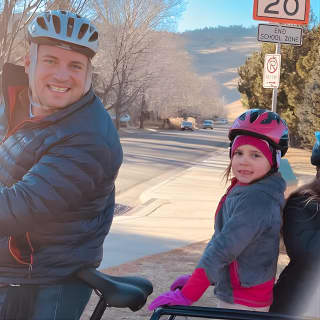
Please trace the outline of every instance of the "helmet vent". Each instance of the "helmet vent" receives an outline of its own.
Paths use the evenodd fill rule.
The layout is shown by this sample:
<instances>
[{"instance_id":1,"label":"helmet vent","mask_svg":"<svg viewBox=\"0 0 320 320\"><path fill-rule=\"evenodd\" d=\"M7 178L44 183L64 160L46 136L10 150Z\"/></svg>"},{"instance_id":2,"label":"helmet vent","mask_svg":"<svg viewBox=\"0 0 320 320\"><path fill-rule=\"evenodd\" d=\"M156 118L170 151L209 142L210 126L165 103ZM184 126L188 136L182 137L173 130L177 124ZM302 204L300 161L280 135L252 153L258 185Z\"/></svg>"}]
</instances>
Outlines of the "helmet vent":
<instances>
[{"instance_id":1,"label":"helmet vent","mask_svg":"<svg viewBox=\"0 0 320 320\"><path fill-rule=\"evenodd\" d=\"M98 37L98 33L96 32L94 32L89 39L89 42L93 42L97 41Z\"/></svg>"},{"instance_id":2,"label":"helmet vent","mask_svg":"<svg viewBox=\"0 0 320 320\"><path fill-rule=\"evenodd\" d=\"M46 24L44 19L43 17L39 17L38 19L37 17L37 24L43 29L48 30L47 24Z\"/></svg>"},{"instance_id":3,"label":"helmet vent","mask_svg":"<svg viewBox=\"0 0 320 320\"><path fill-rule=\"evenodd\" d=\"M78 38L81 39L82 39L84 35L85 35L88 30L89 27L88 24L82 24L82 25L79 31Z\"/></svg>"},{"instance_id":4,"label":"helmet vent","mask_svg":"<svg viewBox=\"0 0 320 320\"><path fill-rule=\"evenodd\" d=\"M261 109L257 110L253 110L250 114L250 122L253 123L258 118L259 114L260 116L264 111Z\"/></svg>"},{"instance_id":5,"label":"helmet vent","mask_svg":"<svg viewBox=\"0 0 320 320\"><path fill-rule=\"evenodd\" d=\"M74 20L73 18L69 18L68 20L67 29L67 36L70 37L71 37L74 26Z\"/></svg>"},{"instance_id":6,"label":"helmet vent","mask_svg":"<svg viewBox=\"0 0 320 320\"><path fill-rule=\"evenodd\" d=\"M59 17L55 16L57 15L52 15L53 24L55 29L55 31L58 35L60 33L61 29L60 21Z\"/></svg>"}]
</instances>

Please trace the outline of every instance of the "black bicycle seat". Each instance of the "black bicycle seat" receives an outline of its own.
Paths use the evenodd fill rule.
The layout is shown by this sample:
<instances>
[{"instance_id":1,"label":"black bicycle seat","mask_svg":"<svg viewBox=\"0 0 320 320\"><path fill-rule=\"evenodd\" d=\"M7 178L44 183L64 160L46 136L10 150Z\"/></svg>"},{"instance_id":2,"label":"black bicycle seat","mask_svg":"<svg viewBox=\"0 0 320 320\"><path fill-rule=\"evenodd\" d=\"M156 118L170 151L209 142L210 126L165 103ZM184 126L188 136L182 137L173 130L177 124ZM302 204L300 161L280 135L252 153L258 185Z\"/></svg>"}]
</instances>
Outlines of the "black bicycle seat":
<instances>
[{"instance_id":1,"label":"black bicycle seat","mask_svg":"<svg viewBox=\"0 0 320 320\"><path fill-rule=\"evenodd\" d=\"M111 276L103 273L93 268L89 268L78 271L76 275L77 277L88 284L91 288L96 289L101 293L106 304L111 307L122 308L129 307L132 311L136 311L142 308L146 302L147 298L153 291L153 287L151 282L145 278L132 276L123 277L117 276Z\"/></svg>"}]
</instances>

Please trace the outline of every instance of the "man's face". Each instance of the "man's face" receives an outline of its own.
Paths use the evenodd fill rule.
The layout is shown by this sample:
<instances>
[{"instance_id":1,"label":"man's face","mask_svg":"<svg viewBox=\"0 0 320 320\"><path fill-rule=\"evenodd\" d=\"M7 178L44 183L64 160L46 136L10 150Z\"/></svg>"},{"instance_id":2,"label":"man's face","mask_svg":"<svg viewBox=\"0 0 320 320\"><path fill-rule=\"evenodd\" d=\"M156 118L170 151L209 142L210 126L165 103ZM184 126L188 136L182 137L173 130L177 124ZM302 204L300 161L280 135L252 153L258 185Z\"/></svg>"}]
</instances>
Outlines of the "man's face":
<instances>
[{"instance_id":1,"label":"man's face","mask_svg":"<svg viewBox=\"0 0 320 320\"><path fill-rule=\"evenodd\" d=\"M38 56L34 80L36 95L33 92L33 99L40 104L44 108L37 108L35 115L47 115L55 112L59 109L64 108L80 99L84 93L85 84L88 67L88 59L84 54L54 46L44 45L40 45L38 49ZM27 56L25 66L26 73L29 73L30 60Z\"/></svg>"}]
</instances>

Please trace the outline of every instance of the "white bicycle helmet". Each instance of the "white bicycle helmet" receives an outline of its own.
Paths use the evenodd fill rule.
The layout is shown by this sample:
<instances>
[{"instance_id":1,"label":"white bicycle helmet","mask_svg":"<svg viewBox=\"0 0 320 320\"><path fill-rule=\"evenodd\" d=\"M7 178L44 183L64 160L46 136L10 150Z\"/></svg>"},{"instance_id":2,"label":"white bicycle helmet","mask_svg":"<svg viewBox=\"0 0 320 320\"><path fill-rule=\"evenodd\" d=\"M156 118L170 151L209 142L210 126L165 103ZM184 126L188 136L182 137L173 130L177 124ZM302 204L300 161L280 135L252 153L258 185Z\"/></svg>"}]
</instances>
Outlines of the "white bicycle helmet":
<instances>
[{"instance_id":1,"label":"white bicycle helmet","mask_svg":"<svg viewBox=\"0 0 320 320\"><path fill-rule=\"evenodd\" d=\"M96 27L87 19L69 11L56 10L42 12L28 25L28 33L29 41L39 44L58 45L64 48L70 49L81 53L87 56L91 59L97 52L98 48L98 32Z\"/></svg>"}]
</instances>

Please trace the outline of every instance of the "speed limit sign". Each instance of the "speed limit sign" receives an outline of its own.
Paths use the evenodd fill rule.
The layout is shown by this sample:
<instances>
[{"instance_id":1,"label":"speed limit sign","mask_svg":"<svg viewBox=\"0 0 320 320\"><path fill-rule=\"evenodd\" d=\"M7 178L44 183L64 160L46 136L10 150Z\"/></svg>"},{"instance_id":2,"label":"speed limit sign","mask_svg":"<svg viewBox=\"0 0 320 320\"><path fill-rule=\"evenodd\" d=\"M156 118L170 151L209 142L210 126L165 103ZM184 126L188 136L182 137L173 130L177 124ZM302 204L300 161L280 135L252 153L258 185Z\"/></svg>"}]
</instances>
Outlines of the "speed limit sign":
<instances>
[{"instance_id":1,"label":"speed limit sign","mask_svg":"<svg viewBox=\"0 0 320 320\"><path fill-rule=\"evenodd\" d=\"M254 0L253 19L258 20L268 21L281 23L292 24L308 24L309 18L310 4L310 0Z\"/></svg>"}]
</instances>

